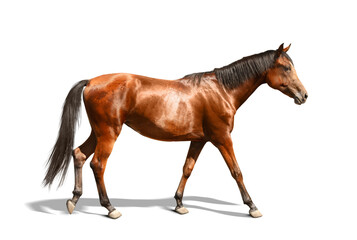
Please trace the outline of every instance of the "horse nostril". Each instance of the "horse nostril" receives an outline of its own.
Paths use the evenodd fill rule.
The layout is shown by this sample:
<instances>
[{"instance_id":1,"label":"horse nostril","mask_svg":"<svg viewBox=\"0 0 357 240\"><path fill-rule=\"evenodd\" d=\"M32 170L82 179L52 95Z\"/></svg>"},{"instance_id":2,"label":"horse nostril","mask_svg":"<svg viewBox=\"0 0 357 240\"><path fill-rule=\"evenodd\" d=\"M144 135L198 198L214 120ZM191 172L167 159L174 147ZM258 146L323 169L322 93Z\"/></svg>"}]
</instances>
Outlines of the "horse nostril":
<instances>
[{"instance_id":1,"label":"horse nostril","mask_svg":"<svg viewBox=\"0 0 357 240\"><path fill-rule=\"evenodd\" d=\"M304 97L305 97L306 100L308 98L308 94L306 92Z\"/></svg>"}]
</instances>

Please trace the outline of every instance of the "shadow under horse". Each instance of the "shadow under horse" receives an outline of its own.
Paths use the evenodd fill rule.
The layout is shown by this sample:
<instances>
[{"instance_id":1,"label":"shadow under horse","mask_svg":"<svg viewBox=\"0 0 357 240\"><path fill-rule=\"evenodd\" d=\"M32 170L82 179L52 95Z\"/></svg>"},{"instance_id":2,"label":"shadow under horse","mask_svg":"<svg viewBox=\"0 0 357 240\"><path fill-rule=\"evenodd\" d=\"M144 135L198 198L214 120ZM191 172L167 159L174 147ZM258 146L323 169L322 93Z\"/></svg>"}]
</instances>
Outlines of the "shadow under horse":
<instances>
[{"instance_id":1,"label":"shadow under horse","mask_svg":"<svg viewBox=\"0 0 357 240\"><path fill-rule=\"evenodd\" d=\"M122 198L118 199L111 199L111 203L118 206L125 207L158 207L169 211L173 211L172 208L174 204L173 198L144 199L125 199ZM63 213L68 212L64 204L65 199L51 199L49 200L42 200L38 201L30 202L26 204L31 210L35 211L49 214L53 211L57 211ZM205 203L214 204L218 206L227 205L235 206L239 204L233 203L212 198L205 197L191 196L185 196L186 201ZM246 214L237 212L220 210L210 207L206 207L200 206L196 204L188 204L189 207L197 209L235 217L247 217L250 215ZM86 212L86 207L94 207L98 206L98 200L94 198L81 198L81 200L76 206L76 210L80 212Z\"/></svg>"}]
</instances>

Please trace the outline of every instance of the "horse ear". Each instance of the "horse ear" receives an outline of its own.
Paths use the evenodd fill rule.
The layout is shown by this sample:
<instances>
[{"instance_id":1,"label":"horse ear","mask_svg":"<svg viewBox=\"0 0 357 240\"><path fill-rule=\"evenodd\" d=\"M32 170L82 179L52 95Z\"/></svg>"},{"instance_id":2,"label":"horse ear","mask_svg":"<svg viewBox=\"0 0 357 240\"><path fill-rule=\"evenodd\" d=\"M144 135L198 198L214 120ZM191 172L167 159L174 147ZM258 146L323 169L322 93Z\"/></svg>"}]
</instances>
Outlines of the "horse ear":
<instances>
[{"instance_id":1,"label":"horse ear","mask_svg":"<svg viewBox=\"0 0 357 240\"><path fill-rule=\"evenodd\" d=\"M283 47L284 43L282 43L276 51L276 57L275 55L276 58L280 57L280 56L282 53L284 49L284 45Z\"/></svg>"},{"instance_id":2,"label":"horse ear","mask_svg":"<svg viewBox=\"0 0 357 240\"><path fill-rule=\"evenodd\" d=\"M286 52L290 49L291 43L290 43L288 47L284 48L283 51Z\"/></svg>"}]
</instances>

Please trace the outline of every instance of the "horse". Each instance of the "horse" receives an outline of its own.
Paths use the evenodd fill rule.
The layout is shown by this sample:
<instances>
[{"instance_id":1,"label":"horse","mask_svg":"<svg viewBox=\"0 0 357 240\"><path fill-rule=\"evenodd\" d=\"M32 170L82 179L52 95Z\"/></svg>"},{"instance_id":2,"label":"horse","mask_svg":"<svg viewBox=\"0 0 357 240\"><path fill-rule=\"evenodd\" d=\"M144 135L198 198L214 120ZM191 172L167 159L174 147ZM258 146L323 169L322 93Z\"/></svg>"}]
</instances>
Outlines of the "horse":
<instances>
[{"instance_id":1,"label":"horse","mask_svg":"<svg viewBox=\"0 0 357 240\"><path fill-rule=\"evenodd\" d=\"M185 187L201 151L207 142L211 142L220 152L240 190L243 201L250 209L249 213L252 218L262 217L261 213L253 202L243 182L243 177L234 153L231 135L233 128L235 114L238 109L260 85L266 83L272 88L277 90L294 99L295 103L299 105L305 103L308 96L307 92L298 77L292 60L287 53L291 45L284 47L282 43L277 50L271 50L245 57L226 66L209 71L190 74L176 80L166 80L125 73L109 74L96 77L89 80L83 80L74 85L65 99L58 136L46 165L47 169L43 182L44 186L50 186L56 177L60 176L59 186L62 185L72 156L74 161L75 181L72 199L67 200L66 204L68 212L72 213L82 193L82 168L87 159L94 153L90 166L93 171L101 205L107 209L109 218L117 219L122 214L112 206L108 197L103 178L107 161L110 155L114 144L124 124L142 135L153 139L165 141L191 141L179 185L175 194L176 206L175 211L180 214L185 214L189 212L184 206L182 200ZM87 114L91 127L91 132L87 140L77 148L73 149L75 132L81 106L82 96Z\"/></svg>"}]
</instances>

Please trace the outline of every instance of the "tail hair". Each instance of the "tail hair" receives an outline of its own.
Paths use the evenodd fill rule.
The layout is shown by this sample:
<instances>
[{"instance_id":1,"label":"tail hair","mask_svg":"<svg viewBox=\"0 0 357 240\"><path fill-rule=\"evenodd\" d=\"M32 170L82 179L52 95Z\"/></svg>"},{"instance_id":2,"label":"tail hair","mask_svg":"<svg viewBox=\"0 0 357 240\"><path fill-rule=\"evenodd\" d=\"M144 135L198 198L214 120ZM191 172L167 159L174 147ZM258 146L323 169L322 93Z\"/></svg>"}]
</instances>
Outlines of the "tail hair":
<instances>
[{"instance_id":1,"label":"tail hair","mask_svg":"<svg viewBox=\"0 0 357 240\"><path fill-rule=\"evenodd\" d=\"M60 126L58 135L57 140L53 148L48 160L46 164L47 169L45 177L43 181L44 186L51 186L55 178L59 173L61 177L58 187L62 185L65 179L65 178L71 158L73 149L75 132L76 130L76 124L78 123L80 110L81 106L81 100L82 92L83 88L88 84L88 80L82 80L74 85L68 94L64 102Z\"/></svg>"}]
</instances>

